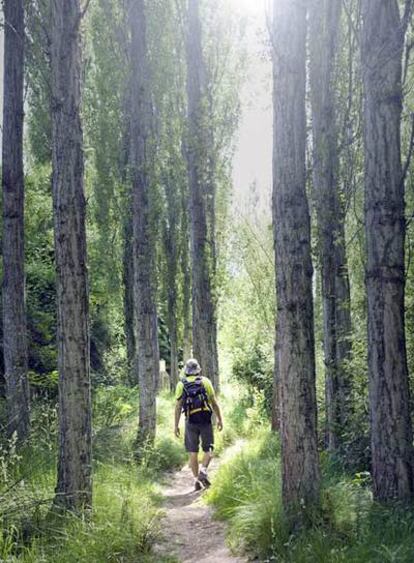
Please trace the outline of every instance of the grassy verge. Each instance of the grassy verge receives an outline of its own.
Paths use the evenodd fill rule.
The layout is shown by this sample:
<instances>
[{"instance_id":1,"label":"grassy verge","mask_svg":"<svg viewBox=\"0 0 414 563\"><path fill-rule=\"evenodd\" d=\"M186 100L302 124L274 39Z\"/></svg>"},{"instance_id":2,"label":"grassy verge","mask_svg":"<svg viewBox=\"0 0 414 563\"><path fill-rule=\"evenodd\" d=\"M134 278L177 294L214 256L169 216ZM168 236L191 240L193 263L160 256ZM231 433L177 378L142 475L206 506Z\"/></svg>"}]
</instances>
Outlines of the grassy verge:
<instances>
[{"instance_id":1,"label":"grassy verge","mask_svg":"<svg viewBox=\"0 0 414 563\"><path fill-rule=\"evenodd\" d=\"M134 443L137 427L137 393L126 388L102 388L95 398L94 427L94 486L93 511L88 519L81 519L75 516L60 517L50 512L56 477L56 419L42 407L34 431L33 447L22 456L17 453L13 444L5 444L0 452L0 469L3 478L0 482L0 528L0 561L29 563L34 562L73 563L83 561L90 563L115 562L162 563L160 557L153 555L151 549L160 531L159 526L161 514L158 482L164 471L181 466L186 457L181 443L172 437L174 402L168 394L162 394L158 400L158 435L154 446L146 451L139 467L134 460Z\"/></svg>"},{"instance_id":2,"label":"grassy verge","mask_svg":"<svg viewBox=\"0 0 414 563\"><path fill-rule=\"evenodd\" d=\"M279 446L277 437L260 427L253 436L238 447L231 448L224 459L206 500L216 508L217 517L228 521L228 540L230 547L237 551L253 552L262 561L276 561L280 563L372 563L412 563L414 551L414 512L397 506L383 508L373 503L364 475L349 477L337 473L323 460L322 510L313 516L310 527L293 534L284 518L282 509Z\"/></svg>"}]
</instances>

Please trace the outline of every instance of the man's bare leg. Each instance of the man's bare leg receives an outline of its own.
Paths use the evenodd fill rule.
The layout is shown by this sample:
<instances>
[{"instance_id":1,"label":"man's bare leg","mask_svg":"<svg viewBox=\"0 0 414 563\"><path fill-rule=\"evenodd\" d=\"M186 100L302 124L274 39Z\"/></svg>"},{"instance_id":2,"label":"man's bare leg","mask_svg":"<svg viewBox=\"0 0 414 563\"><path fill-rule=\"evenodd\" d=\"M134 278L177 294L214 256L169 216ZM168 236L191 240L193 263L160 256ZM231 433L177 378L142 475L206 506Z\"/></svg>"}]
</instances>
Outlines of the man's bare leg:
<instances>
[{"instance_id":1,"label":"man's bare leg","mask_svg":"<svg viewBox=\"0 0 414 563\"><path fill-rule=\"evenodd\" d=\"M208 467L213 456L213 453L211 449L209 452L204 452L204 453L200 470L198 477L199 479L206 488L210 486L210 482L208 478Z\"/></svg>"},{"instance_id":2,"label":"man's bare leg","mask_svg":"<svg viewBox=\"0 0 414 563\"><path fill-rule=\"evenodd\" d=\"M198 453L193 453L193 451L190 455L189 461L189 465L196 480L198 478L199 470Z\"/></svg>"},{"instance_id":3,"label":"man's bare leg","mask_svg":"<svg viewBox=\"0 0 414 563\"><path fill-rule=\"evenodd\" d=\"M207 470L208 467L213 457L213 452L211 451L207 452L204 452L203 458L202 461L202 467L200 468Z\"/></svg>"}]
</instances>

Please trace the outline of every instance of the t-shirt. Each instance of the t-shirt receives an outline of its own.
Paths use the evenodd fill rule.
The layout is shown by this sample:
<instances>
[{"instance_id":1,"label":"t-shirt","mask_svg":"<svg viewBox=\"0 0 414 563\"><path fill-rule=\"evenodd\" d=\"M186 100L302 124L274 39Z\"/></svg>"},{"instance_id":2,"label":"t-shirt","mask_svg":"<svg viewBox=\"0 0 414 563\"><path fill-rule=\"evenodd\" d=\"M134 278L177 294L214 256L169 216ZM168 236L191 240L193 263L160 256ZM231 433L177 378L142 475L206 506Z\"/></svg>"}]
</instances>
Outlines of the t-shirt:
<instances>
[{"instance_id":1,"label":"t-shirt","mask_svg":"<svg viewBox=\"0 0 414 563\"><path fill-rule=\"evenodd\" d=\"M206 377L202 376L202 383L206 389L207 397L210 403L215 397L215 394L213 386L210 380ZM184 387L183 382L180 380L177 385L175 395L176 400L180 400L182 398ZM187 375L186 378L189 382L194 382L198 375Z\"/></svg>"}]
</instances>

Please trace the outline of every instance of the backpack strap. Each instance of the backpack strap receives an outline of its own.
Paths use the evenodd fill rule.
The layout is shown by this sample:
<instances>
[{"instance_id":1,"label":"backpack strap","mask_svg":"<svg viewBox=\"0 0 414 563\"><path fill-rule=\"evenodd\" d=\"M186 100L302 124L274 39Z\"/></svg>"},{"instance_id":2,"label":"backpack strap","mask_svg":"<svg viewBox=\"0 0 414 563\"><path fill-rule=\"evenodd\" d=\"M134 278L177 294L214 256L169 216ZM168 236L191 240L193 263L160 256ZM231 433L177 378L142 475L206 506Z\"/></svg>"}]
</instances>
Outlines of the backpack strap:
<instances>
[{"instance_id":1,"label":"backpack strap","mask_svg":"<svg viewBox=\"0 0 414 563\"><path fill-rule=\"evenodd\" d=\"M185 388L186 384L187 386L198 381L200 381L203 386L204 386L203 380L203 376L199 376L199 375L195 378L194 382L189 382L187 378L185 377L180 378L180 380L183 384Z\"/></svg>"}]
</instances>

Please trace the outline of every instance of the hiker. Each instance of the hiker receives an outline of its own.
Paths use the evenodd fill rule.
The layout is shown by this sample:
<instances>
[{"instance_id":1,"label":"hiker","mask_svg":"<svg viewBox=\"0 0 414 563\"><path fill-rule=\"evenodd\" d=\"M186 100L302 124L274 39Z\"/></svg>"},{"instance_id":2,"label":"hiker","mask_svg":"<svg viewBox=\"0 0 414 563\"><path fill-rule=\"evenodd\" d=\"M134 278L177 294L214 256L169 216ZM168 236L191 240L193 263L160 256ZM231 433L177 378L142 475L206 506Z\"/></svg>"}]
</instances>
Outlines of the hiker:
<instances>
[{"instance_id":1,"label":"hiker","mask_svg":"<svg viewBox=\"0 0 414 563\"><path fill-rule=\"evenodd\" d=\"M180 438L179 422L183 411L186 417L185 430L185 447L190 456L189 463L195 479L195 491L211 486L208 477L208 466L213 456L214 442L214 436L211 418L213 411L217 418L217 429L221 432L223 425L220 408L215 397L214 389L210 380L206 377L201 376L201 368L197 360L189 359L186 363L184 370L184 376L178 383L176 388L175 429L175 435ZM200 439L204 454L200 469L198 458L199 445Z\"/></svg>"}]
</instances>

